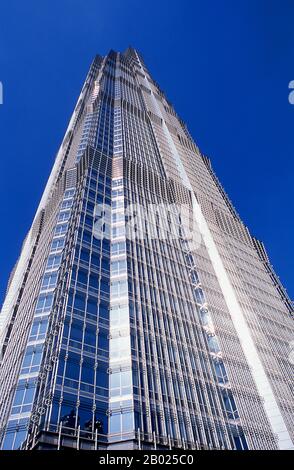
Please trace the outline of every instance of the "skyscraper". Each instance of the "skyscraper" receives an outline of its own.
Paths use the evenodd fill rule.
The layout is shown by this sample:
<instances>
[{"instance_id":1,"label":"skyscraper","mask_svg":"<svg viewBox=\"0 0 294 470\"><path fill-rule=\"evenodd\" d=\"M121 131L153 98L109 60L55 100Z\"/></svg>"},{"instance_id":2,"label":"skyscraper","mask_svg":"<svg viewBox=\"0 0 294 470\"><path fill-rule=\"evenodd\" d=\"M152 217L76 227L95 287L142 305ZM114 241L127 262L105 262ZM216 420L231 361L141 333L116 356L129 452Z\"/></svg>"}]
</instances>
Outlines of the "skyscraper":
<instances>
[{"instance_id":1,"label":"skyscraper","mask_svg":"<svg viewBox=\"0 0 294 470\"><path fill-rule=\"evenodd\" d=\"M61 449L67 447L82 449L294 449L293 362L290 352L293 333L292 304L270 264L263 243L253 237L238 215L213 170L209 159L198 150L185 125L150 74L137 50L130 48L123 53L110 52L106 57L95 56L57 156L40 204L16 265L10 277L0 319L1 368L0 373L0 420L2 449Z\"/></svg>"}]
</instances>

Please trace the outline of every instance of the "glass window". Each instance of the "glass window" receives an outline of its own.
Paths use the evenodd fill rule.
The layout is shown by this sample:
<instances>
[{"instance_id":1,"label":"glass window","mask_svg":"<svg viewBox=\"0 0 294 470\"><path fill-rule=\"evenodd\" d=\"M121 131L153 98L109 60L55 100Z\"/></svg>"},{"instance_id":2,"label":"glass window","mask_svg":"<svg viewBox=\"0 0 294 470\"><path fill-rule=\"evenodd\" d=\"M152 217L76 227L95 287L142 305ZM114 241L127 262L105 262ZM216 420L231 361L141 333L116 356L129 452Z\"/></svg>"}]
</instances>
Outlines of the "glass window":
<instances>
[{"instance_id":1,"label":"glass window","mask_svg":"<svg viewBox=\"0 0 294 470\"><path fill-rule=\"evenodd\" d=\"M98 274L95 274L91 273L90 275L89 282L89 286L94 287L92 288L98 289L99 283L99 278Z\"/></svg>"},{"instance_id":2,"label":"glass window","mask_svg":"<svg viewBox=\"0 0 294 470\"><path fill-rule=\"evenodd\" d=\"M128 285L126 280L122 280L124 281L115 281L111 283L111 296L115 298L115 297L119 297L127 295L128 289Z\"/></svg>"},{"instance_id":3,"label":"glass window","mask_svg":"<svg viewBox=\"0 0 294 470\"><path fill-rule=\"evenodd\" d=\"M123 413L122 416L122 431L125 432L129 432L133 430L133 413L129 413L131 412L127 413Z\"/></svg>"},{"instance_id":4,"label":"glass window","mask_svg":"<svg viewBox=\"0 0 294 470\"><path fill-rule=\"evenodd\" d=\"M85 297L81 295L77 294L76 294L74 302L74 308L76 308L80 310L85 310Z\"/></svg>"},{"instance_id":5,"label":"glass window","mask_svg":"<svg viewBox=\"0 0 294 470\"><path fill-rule=\"evenodd\" d=\"M121 415L119 414L114 414L110 416L110 433L112 434L116 434L121 432Z\"/></svg>"},{"instance_id":6,"label":"glass window","mask_svg":"<svg viewBox=\"0 0 294 470\"><path fill-rule=\"evenodd\" d=\"M11 450L13 448L13 444L15 436L15 432L7 432L4 439L2 447L2 450Z\"/></svg>"},{"instance_id":7,"label":"glass window","mask_svg":"<svg viewBox=\"0 0 294 470\"><path fill-rule=\"evenodd\" d=\"M88 272L81 269L79 269L77 278L77 282L79 282L79 283L87 285L88 279Z\"/></svg>"},{"instance_id":8,"label":"glass window","mask_svg":"<svg viewBox=\"0 0 294 470\"><path fill-rule=\"evenodd\" d=\"M126 260L120 260L116 261L113 261L111 264L111 274L116 275L118 275L126 273L127 265L127 264Z\"/></svg>"},{"instance_id":9,"label":"glass window","mask_svg":"<svg viewBox=\"0 0 294 470\"><path fill-rule=\"evenodd\" d=\"M53 239L51 246L51 251L56 251L63 248L64 246L64 241L65 241L64 237L59 237L61 238Z\"/></svg>"},{"instance_id":10,"label":"glass window","mask_svg":"<svg viewBox=\"0 0 294 470\"><path fill-rule=\"evenodd\" d=\"M67 224L60 224L62 225L57 225L54 232L55 235L59 235L64 234L67 230L67 226L68 228Z\"/></svg>"},{"instance_id":11,"label":"glass window","mask_svg":"<svg viewBox=\"0 0 294 470\"><path fill-rule=\"evenodd\" d=\"M53 296L52 294L48 294L46 295L40 295L40 296L37 303L36 310L37 313L48 311L51 309L53 301Z\"/></svg>"},{"instance_id":12,"label":"glass window","mask_svg":"<svg viewBox=\"0 0 294 470\"><path fill-rule=\"evenodd\" d=\"M116 372L118 373L112 373L110 376L110 387L113 388L120 388L120 372Z\"/></svg>"},{"instance_id":13,"label":"glass window","mask_svg":"<svg viewBox=\"0 0 294 470\"><path fill-rule=\"evenodd\" d=\"M41 288L44 290L45 289L50 289L55 287L56 286L57 278L57 274L55 271L54 273L50 273L46 274L45 275L43 279Z\"/></svg>"},{"instance_id":14,"label":"glass window","mask_svg":"<svg viewBox=\"0 0 294 470\"><path fill-rule=\"evenodd\" d=\"M217 378L219 383L226 383L228 380L225 368L223 363L221 362L215 362L215 367Z\"/></svg>"},{"instance_id":15,"label":"glass window","mask_svg":"<svg viewBox=\"0 0 294 470\"><path fill-rule=\"evenodd\" d=\"M38 318L34 320L34 321L31 328L30 338L31 342L33 340L37 340L44 339L47 330L48 320L45 318Z\"/></svg>"},{"instance_id":16,"label":"glass window","mask_svg":"<svg viewBox=\"0 0 294 470\"><path fill-rule=\"evenodd\" d=\"M72 206L72 202L74 201L71 200L66 200L68 201L63 201L61 205L61 209L63 209L68 208Z\"/></svg>"},{"instance_id":17,"label":"glass window","mask_svg":"<svg viewBox=\"0 0 294 470\"><path fill-rule=\"evenodd\" d=\"M208 343L210 351L215 352L213 353L218 353L220 351L220 347L217 339L216 336L208 336Z\"/></svg>"},{"instance_id":18,"label":"glass window","mask_svg":"<svg viewBox=\"0 0 294 470\"><path fill-rule=\"evenodd\" d=\"M124 254L126 250L126 246L125 242L115 242L117 243L112 243L111 247L111 251L112 255L117 255Z\"/></svg>"},{"instance_id":19,"label":"glass window","mask_svg":"<svg viewBox=\"0 0 294 470\"><path fill-rule=\"evenodd\" d=\"M61 261L61 256L59 255L50 255L48 258L47 265L47 269L52 269L58 267Z\"/></svg>"},{"instance_id":20,"label":"glass window","mask_svg":"<svg viewBox=\"0 0 294 470\"><path fill-rule=\"evenodd\" d=\"M58 217L58 222L65 221L67 221L69 219L70 213L69 211L63 211L65 212L61 212Z\"/></svg>"}]
</instances>

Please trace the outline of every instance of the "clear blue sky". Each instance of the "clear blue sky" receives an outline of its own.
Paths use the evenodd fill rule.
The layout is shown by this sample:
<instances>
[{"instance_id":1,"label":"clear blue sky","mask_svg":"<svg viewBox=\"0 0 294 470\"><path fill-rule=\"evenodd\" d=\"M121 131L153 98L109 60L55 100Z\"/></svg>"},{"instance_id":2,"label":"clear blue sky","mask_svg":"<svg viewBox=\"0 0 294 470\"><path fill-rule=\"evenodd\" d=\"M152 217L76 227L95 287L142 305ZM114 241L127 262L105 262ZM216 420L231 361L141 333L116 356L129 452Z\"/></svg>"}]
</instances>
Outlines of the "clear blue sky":
<instances>
[{"instance_id":1,"label":"clear blue sky","mask_svg":"<svg viewBox=\"0 0 294 470\"><path fill-rule=\"evenodd\" d=\"M1 234L0 253L0 299L2 299L9 273L19 253L22 241L29 227L67 124L94 53L106 54L110 49L123 50L131 44L141 52L150 71L184 120L201 150L211 158L215 170L241 216L253 234L264 241L276 271L293 299L294 295L293 276L293 204L294 106L288 103L288 83L294 79L294 3L290 0L233 0L195 1L67 0L10 0L1 4L0 55L0 79L4 88L4 104L0 106L0 132L1 162L0 187Z\"/></svg>"}]
</instances>

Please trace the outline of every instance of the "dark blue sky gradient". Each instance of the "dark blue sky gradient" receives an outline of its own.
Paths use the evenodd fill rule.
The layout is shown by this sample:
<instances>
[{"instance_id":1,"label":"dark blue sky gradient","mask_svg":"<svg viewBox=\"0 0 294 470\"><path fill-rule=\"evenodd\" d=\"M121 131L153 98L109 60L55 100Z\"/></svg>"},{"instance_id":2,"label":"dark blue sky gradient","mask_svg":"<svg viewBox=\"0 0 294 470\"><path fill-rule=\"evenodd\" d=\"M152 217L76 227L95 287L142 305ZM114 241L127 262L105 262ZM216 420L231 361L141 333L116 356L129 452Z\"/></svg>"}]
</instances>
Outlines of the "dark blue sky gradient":
<instances>
[{"instance_id":1,"label":"dark blue sky gradient","mask_svg":"<svg viewBox=\"0 0 294 470\"><path fill-rule=\"evenodd\" d=\"M1 235L0 252L0 299L2 299L10 271L19 253L23 239L30 225L68 122L89 66L95 53L106 54L110 49L123 50L131 44L141 52L150 71L187 125L199 148L212 159L213 167L239 213L253 234L264 241L274 267L293 299L294 295L293 276L293 203L294 107L288 103L288 83L294 79L294 1L249 0L179 1L153 0L149 1L39 0L1 2L0 22L0 76L4 89L4 104L0 106L0 137L1 159L0 188Z\"/></svg>"}]
</instances>

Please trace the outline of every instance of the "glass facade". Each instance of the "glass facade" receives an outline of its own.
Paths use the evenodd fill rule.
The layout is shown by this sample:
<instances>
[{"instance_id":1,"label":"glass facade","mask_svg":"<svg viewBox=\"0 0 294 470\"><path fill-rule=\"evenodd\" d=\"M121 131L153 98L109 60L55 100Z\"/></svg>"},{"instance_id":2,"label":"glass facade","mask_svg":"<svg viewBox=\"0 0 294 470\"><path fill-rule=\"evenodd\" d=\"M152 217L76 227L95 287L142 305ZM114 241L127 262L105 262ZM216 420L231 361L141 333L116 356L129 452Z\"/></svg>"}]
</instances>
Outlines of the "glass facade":
<instances>
[{"instance_id":1,"label":"glass facade","mask_svg":"<svg viewBox=\"0 0 294 470\"><path fill-rule=\"evenodd\" d=\"M136 449L293 449L293 392L290 381L293 365L286 355L293 334L292 305L269 263L263 244L251 235L240 219L214 173L209 159L200 153L185 125L151 76L138 52L131 48L123 53L111 52L105 57L96 56L91 66L58 154L41 202L9 284L0 319L1 368L0 373L1 449Z\"/></svg>"}]
</instances>

